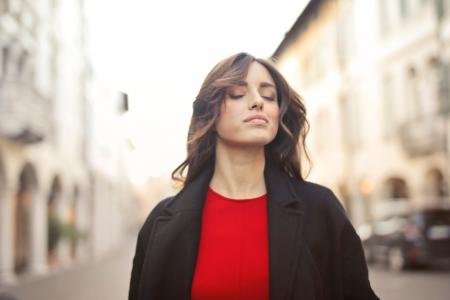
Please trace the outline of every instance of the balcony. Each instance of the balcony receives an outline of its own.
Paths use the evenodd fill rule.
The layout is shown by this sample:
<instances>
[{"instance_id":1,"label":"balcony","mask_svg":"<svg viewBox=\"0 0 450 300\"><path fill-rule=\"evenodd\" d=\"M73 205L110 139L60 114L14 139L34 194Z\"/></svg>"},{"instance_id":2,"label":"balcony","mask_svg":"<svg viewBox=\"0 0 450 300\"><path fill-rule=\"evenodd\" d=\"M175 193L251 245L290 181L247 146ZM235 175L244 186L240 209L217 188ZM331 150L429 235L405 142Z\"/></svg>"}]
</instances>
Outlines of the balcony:
<instances>
[{"instance_id":1,"label":"balcony","mask_svg":"<svg viewBox=\"0 0 450 300\"><path fill-rule=\"evenodd\" d=\"M2 81L0 84L0 136L22 144L33 144L41 142L48 137L52 124L50 100L44 97L28 84L16 81Z\"/></svg>"},{"instance_id":2,"label":"balcony","mask_svg":"<svg viewBox=\"0 0 450 300\"><path fill-rule=\"evenodd\" d=\"M445 116L437 115L409 121L402 124L399 129L400 142L403 148L409 156L414 157L425 155L445 150L447 141L447 120Z\"/></svg>"}]
</instances>

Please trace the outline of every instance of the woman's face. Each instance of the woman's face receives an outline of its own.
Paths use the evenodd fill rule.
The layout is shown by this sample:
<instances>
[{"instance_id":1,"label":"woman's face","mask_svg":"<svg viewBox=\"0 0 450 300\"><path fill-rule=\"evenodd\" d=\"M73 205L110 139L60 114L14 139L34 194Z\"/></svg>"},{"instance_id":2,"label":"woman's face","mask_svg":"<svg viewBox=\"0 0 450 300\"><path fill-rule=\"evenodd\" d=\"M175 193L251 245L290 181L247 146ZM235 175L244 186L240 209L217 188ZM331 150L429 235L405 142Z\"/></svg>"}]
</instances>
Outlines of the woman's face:
<instances>
[{"instance_id":1,"label":"woman's face","mask_svg":"<svg viewBox=\"0 0 450 300\"><path fill-rule=\"evenodd\" d=\"M245 79L241 84L233 86L227 89L225 98L221 106L220 113L216 126L218 137L218 141L229 145L244 146L263 146L271 142L275 137L278 130L279 112L279 108L275 84L271 76L265 67L257 62L252 62L249 68L248 73Z\"/></svg>"}]
</instances>

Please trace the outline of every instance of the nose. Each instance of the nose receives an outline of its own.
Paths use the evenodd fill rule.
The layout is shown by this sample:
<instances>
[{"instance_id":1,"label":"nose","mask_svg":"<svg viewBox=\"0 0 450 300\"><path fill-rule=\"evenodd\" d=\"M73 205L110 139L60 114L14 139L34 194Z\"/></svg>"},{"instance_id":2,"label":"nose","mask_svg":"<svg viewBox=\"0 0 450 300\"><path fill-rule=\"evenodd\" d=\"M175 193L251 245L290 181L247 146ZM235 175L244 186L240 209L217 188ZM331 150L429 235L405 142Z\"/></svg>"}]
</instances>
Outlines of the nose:
<instances>
[{"instance_id":1,"label":"nose","mask_svg":"<svg viewBox=\"0 0 450 300\"><path fill-rule=\"evenodd\" d=\"M250 97L249 102L249 109L251 110L256 108L257 109L262 110L264 105L264 102L262 98L259 94L260 93L255 93Z\"/></svg>"}]
</instances>

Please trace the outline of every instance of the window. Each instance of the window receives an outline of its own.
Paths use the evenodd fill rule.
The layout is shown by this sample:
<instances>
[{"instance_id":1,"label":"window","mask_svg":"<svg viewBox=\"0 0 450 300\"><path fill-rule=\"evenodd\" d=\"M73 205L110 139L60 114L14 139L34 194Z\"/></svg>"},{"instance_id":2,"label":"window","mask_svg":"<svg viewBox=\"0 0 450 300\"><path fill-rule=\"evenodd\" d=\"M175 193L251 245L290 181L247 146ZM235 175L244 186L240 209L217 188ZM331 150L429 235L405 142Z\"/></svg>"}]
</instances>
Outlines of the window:
<instances>
[{"instance_id":1,"label":"window","mask_svg":"<svg viewBox=\"0 0 450 300\"><path fill-rule=\"evenodd\" d=\"M20 55L19 59L17 63L17 71L19 78L23 74L27 67L28 61L28 56L29 58L28 52L24 50Z\"/></svg>"},{"instance_id":2,"label":"window","mask_svg":"<svg viewBox=\"0 0 450 300\"><path fill-rule=\"evenodd\" d=\"M440 19L447 14L449 6L448 1L446 0L434 0L433 3L434 1L433 5L435 6L435 12L438 18Z\"/></svg>"},{"instance_id":3,"label":"window","mask_svg":"<svg viewBox=\"0 0 450 300\"><path fill-rule=\"evenodd\" d=\"M380 30L382 33L386 33L395 29L400 25L405 22L409 23L413 21L415 25L419 19L420 21L420 14L424 11L423 7L426 1L422 0L400 0L396 1L388 0L379 0L379 10ZM443 0L447 2L447 0Z\"/></svg>"},{"instance_id":4,"label":"window","mask_svg":"<svg viewBox=\"0 0 450 300\"><path fill-rule=\"evenodd\" d=\"M405 89L406 101L405 106L409 108L408 115L408 120L415 120L420 118L420 105L421 107L420 99L418 82L418 78L417 71L415 67L410 67L407 69Z\"/></svg>"},{"instance_id":5,"label":"window","mask_svg":"<svg viewBox=\"0 0 450 300\"><path fill-rule=\"evenodd\" d=\"M392 76L390 74L386 74L382 80L382 125L383 135L386 137L390 137L394 132L396 124L395 123L395 116L396 106L394 92L394 84Z\"/></svg>"},{"instance_id":6,"label":"window","mask_svg":"<svg viewBox=\"0 0 450 300\"><path fill-rule=\"evenodd\" d=\"M448 84L447 65L439 62L439 59L436 57L431 57L428 61L426 67L426 74L422 79L422 83L424 90L424 95L423 99L427 99L423 101L424 107L424 113L431 116L436 115L440 109L444 109L445 103L448 96Z\"/></svg>"},{"instance_id":7,"label":"window","mask_svg":"<svg viewBox=\"0 0 450 300\"><path fill-rule=\"evenodd\" d=\"M444 62L439 65L440 68L441 92L439 100L439 111L446 113L450 113L450 85L449 87L450 75L449 64L448 62Z\"/></svg>"},{"instance_id":8,"label":"window","mask_svg":"<svg viewBox=\"0 0 450 300\"><path fill-rule=\"evenodd\" d=\"M352 148L358 145L361 141L361 126L359 110L359 106L357 94L353 91L343 96L340 100L340 108L341 122L343 142L348 147Z\"/></svg>"},{"instance_id":9,"label":"window","mask_svg":"<svg viewBox=\"0 0 450 300\"><path fill-rule=\"evenodd\" d=\"M357 46L357 42L355 38L354 19L355 18L354 7L353 1L347 1L343 7L339 17L338 26L338 43L339 55L341 60L343 64L347 64L351 59L355 57L356 53Z\"/></svg>"},{"instance_id":10,"label":"window","mask_svg":"<svg viewBox=\"0 0 450 300\"><path fill-rule=\"evenodd\" d=\"M387 23L387 17L386 0L380 0L379 3L379 8L378 10L379 14L380 26L380 30L383 34L384 33L386 32L388 28Z\"/></svg>"},{"instance_id":11,"label":"window","mask_svg":"<svg viewBox=\"0 0 450 300\"><path fill-rule=\"evenodd\" d=\"M401 0L399 1L400 7L400 14L402 18L407 18L410 14L410 5L409 0Z\"/></svg>"},{"instance_id":12,"label":"window","mask_svg":"<svg viewBox=\"0 0 450 300\"><path fill-rule=\"evenodd\" d=\"M1 72L0 74L2 78L5 78L7 76L8 70L8 63L10 56L10 50L8 47L4 47L2 48L1 57Z\"/></svg>"},{"instance_id":13,"label":"window","mask_svg":"<svg viewBox=\"0 0 450 300\"><path fill-rule=\"evenodd\" d=\"M379 9L380 25L380 29L382 33L387 33L393 27L394 23L395 16L394 15L393 2L389 0L380 0L379 3Z\"/></svg>"},{"instance_id":14,"label":"window","mask_svg":"<svg viewBox=\"0 0 450 300\"><path fill-rule=\"evenodd\" d=\"M8 13L10 9L9 8L9 0L0 0L0 15Z\"/></svg>"}]
</instances>

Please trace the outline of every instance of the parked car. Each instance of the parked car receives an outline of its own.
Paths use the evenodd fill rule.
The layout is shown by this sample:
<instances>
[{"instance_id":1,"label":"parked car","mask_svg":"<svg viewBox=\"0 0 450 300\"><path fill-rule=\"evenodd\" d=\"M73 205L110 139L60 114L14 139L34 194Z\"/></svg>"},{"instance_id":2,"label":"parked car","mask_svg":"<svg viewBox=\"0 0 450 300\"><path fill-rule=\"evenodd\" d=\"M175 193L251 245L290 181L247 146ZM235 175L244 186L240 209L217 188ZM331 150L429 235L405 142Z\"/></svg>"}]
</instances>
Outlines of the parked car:
<instances>
[{"instance_id":1,"label":"parked car","mask_svg":"<svg viewBox=\"0 0 450 300\"><path fill-rule=\"evenodd\" d=\"M377 262L385 262L392 270L401 270L410 267L429 264L440 261L450 261L450 208L423 208L404 214L391 215L375 221L371 224L365 224L357 229L362 241L366 257L368 263Z\"/></svg>"}]
</instances>

